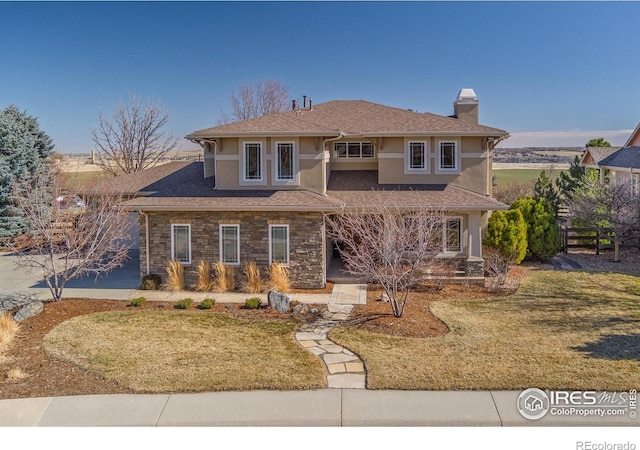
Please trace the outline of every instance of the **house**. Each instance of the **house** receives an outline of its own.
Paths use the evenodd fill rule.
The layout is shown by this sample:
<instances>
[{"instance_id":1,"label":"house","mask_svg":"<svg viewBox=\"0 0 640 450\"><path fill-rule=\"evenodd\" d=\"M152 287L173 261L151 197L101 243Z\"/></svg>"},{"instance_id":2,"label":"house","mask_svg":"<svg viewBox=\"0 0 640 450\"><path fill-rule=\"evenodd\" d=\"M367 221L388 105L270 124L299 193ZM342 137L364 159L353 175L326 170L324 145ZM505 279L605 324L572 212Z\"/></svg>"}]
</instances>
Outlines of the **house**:
<instances>
[{"instance_id":1,"label":"house","mask_svg":"<svg viewBox=\"0 0 640 450\"><path fill-rule=\"evenodd\" d=\"M133 197L126 202L127 209L140 213L141 274L164 274L169 260L179 260L184 264L187 281L193 282L198 261L219 261L237 268L236 273L241 273L243 263L253 259L262 270L277 261L288 266L292 285L299 288L317 288L325 286L327 270L332 261L334 244L325 236L324 215L347 209L369 206L380 199L375 190L395 204L409 206L406 191L413 190L428 204L447 211L450 215L443 225L442 257L460 262L465 276L483 278L482 237L490 211L508 208L491 197L492 153L496 143L509 136L506 131L478 124L478 99L472 89L462 89L454 103L454 115L450 117L396 108L359 100L331 101L320 104L305 101L291 110L196 131L185 137L203 147L203 162L173 162L136 174L119 177L118 188Z\"/></svg>"},{"instance_id":2,"label":"house","mask_svg":"<svg viewBox=\"0 0 640 450\"><path fill-rule=\"evenodd\" d=\"M581 160L582 167L590 167L599 169L600 173L600 182L604 183L606 178L610 178L625 182L631 182L637 192L640 192L640 123L629 138L623 147L613 148L587 148Z\"/></svg>"}]
</instances>

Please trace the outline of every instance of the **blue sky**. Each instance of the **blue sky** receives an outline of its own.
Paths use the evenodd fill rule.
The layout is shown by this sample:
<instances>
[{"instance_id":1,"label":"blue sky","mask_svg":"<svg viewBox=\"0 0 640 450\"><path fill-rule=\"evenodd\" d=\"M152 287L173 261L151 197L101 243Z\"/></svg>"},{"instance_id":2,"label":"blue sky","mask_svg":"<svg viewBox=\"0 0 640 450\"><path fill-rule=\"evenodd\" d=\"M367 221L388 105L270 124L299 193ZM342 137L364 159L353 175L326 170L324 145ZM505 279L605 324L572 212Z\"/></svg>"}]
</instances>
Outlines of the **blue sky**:
<instances>
[{"instance_id":1,"label":"blue sky","mask_svg":"<svg viewBox=\"0 0 640 450\"><path fill-rule=\"evenodd\" d=\"M392 106L447 115L452 114L452 103L460 88L473 87L480 100L480 123L508 130L513 135L502 146L581 146L592 137L604 137L621 146L640 120L640 34L636 31L640 15L639 2L290 2L146 2L134 3L58 2L30 3L0 2L0 108L13 104L39 118L41 127L53 138L59 152L88 152L92 146L88 131L95 126L99 112L108 113L131 93L157 100L172 113L168 131L177 136L216 124L222 112L230 109L230 94L242 83L278 79L288 85L292 98L312 97L315 104L336 99L363 99Z\"/></svg>"}]
</instances>

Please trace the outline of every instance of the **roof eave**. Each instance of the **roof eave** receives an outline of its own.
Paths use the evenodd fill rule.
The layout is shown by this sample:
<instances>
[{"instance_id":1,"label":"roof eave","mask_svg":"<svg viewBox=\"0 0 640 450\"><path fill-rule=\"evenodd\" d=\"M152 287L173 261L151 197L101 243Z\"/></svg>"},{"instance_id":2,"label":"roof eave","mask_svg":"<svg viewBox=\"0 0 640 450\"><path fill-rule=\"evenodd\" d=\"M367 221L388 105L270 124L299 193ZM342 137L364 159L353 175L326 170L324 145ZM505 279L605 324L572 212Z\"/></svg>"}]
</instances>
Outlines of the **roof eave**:
<instances>
[{"instance_id":1,"label":"roof eave","mask_svg":"<svg viewBox=\"0 0 640 450\"><path fill-rule=\"evenodd\" d=\"M293 137L297 136L312 137L332 137L341 135L339 131L329 131L325 132L319 131L297 131L293 132L289 131L253 131L251 132L232 132L204 134L191 134L184 137L188 140L195 141L206 139L227 138L244 137L256 137L279 136L289 136Z\"/></svg>"},{"instance_id":2,"label":"roof eave","mask_svg":"<svg viewBox=\"0 0 640 450\"><path fill-rule=\"evenodd\" d=\"M166 211L223 211L227 212L234 211L257 211L261 212L268 211L308 212L321 212L336 211L340 209L340 206L326 207L302 207L290 205L276 206L263 206L259 205L253 206L231 207L227 206L205 206L175 205L128 205L124 204L124 209L128 211L157 211L161 212Z\"/></svg>"},{"instance_id":3,"label":"roof eave","mask_svg":"<svg viewBox=\"0 0 640 450\"><path fill-rule=\"evenodd\" d=\"M430 136L467 136L490 137L508 137L509 133L505 131L494 132L464 131L440 131L426 130L424 131L378 132L363 132L358 135L365 137L397 137Z\"/></svg>"}]
</instances>

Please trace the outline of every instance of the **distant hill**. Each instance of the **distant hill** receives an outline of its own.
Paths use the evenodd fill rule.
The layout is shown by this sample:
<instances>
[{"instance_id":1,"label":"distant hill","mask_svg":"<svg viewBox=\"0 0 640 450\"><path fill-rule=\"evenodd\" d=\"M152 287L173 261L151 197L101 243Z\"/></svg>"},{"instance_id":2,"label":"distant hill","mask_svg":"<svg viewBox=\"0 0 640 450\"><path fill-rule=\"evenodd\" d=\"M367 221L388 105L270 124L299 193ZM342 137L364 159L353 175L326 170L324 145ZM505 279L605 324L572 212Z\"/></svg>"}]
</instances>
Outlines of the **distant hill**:
<instances>
[{"instance_id":1,"label":"distant hill","mask_svg":"<svg viewBox=\"0 0 640 450\"><path fill-rule=\"evenodd\" d=\"M553 164L570 164L577 155L582 155L584 147L525 147L523 148L498 148L494 149L494 154L493 161L499 163L530 163Z\"/></svg>"}]
</instances>

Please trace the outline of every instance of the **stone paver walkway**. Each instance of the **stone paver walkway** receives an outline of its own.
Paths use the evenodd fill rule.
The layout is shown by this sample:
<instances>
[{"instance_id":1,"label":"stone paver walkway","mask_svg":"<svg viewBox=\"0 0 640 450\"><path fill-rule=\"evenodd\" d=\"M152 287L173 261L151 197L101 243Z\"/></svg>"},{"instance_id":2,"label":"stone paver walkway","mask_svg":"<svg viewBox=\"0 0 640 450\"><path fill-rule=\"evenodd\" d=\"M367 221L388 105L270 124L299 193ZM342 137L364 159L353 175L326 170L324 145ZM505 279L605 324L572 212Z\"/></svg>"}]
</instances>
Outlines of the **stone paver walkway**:
<instances>
[{"instance_id":1,"label":"stone paver walkway","mask_svg":"<svg viewBox=\"0 0 640 450\"><path fill-rule=\"evenodd\" d=\"M338 345L327 338L328 331L348 319L354 304L361 304L366 302L366 285L344 285L336 284L326 309L321 317L314 322L305 325L299 329L295 336L299 343L305 348L320 358L326 365L328 388L364 389L366 384L366 373L364 364L360 358L349 350Z\"/></svg>"}]
</instances>

